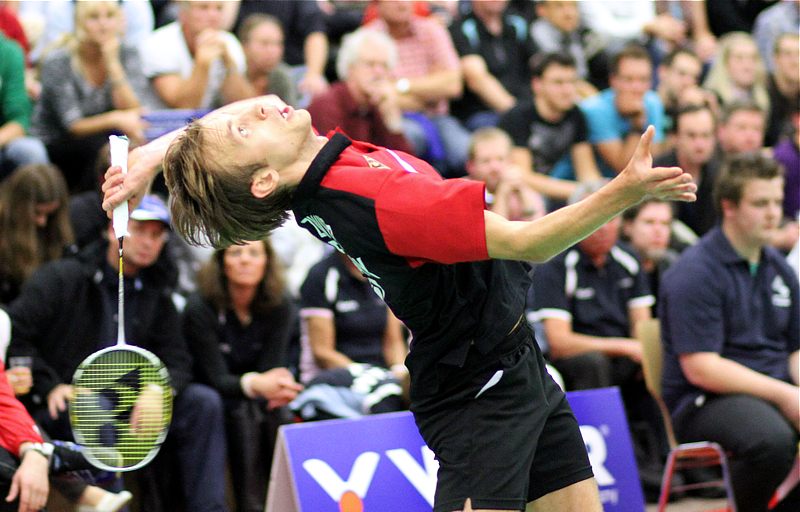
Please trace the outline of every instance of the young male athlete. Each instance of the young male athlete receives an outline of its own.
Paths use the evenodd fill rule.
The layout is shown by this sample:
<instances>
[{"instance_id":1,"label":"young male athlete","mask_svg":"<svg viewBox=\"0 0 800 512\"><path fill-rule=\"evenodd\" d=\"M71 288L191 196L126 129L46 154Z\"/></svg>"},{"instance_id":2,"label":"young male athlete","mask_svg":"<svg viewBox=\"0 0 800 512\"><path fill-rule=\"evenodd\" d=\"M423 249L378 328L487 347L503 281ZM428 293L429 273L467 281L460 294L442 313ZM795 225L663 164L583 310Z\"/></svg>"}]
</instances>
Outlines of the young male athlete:
<instances>
[{"instance_id":1,"label":"young male athlete","mask_svg":"<svg viewBox=\"0 0 800 512\"><path fill-rule=\"evenodd\" d=\"M262 238L282 221L291 208L299 224L349 257L414 336L406 363L411 375L411 406L420 432L440 463L434 509L438 511L525 510L550 510L601 511L596 487L579 429L563 393L546 373L542 356L523 317L525 293L530 284L526 265L516 260L544 261L583 238L628 207L648 196L685 201L695 200L695 184L678 168L653 168L649 151L654 129L646 130L630 163L615 179L591 197L533 222L511 222L484 209L484 184L476 181L444 180L425 162L407 154L349 139L339 132L327 137L315 134L308 111L292 109L274 95L230 104L189 125L184 132L175 132L133 151L126 177L114 166L106 172L104 207L108 211L125 199L140 195L162 161L171 196L174 226L192 242L208 241L217 246Z\"/></svg>"}]
</instances>

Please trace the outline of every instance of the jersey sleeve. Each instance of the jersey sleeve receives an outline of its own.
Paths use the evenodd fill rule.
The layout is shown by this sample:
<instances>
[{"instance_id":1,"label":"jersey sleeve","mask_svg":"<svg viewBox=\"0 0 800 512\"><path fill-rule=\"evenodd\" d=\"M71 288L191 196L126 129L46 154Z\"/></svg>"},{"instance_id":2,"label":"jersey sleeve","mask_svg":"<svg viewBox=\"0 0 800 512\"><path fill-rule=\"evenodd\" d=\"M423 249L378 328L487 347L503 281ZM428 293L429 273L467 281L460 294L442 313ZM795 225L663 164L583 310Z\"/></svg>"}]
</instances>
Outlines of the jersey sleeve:
<instances>
[{"instance_id":1,"label":"jersey sleeve","mask_svg":"<svg viewBox=\"0 0 800 512\"><path fill-rule=\"evenodd\" d=\"M447 264L488 259L488 251L486 243L484 214L485 202L485 191L483 182L461 179L435 180L417 173L395 173L385 182L377 196L375 205L378 224L387 247L393 253L403 257Z\"/></svg>"}]
</instances>

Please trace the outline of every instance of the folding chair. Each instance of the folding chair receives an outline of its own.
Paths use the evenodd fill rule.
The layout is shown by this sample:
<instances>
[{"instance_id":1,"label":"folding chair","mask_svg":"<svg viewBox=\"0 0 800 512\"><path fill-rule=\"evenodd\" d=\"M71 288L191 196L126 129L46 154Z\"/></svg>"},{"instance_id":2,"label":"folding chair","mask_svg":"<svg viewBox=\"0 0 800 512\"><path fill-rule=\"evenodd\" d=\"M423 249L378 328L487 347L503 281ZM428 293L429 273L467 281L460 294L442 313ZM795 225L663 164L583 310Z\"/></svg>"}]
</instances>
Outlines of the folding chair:
<instances>
[{"instance_id":1,"label":"folding chair","mask_svg":"<svg viewBox=\"0 0 800 512\"><path fill-rule=\"evenodd\" d=\"M675 437L670 415L662 399L662 384L663 354L660 336L660 324L658 319L648 319L638 323L636 329L637 338L642 344L643 353L642 364L647 388L659 407L668 439L670 450L663 474L658 506L658 512L665 511L671 490L677 491L709 487L725 487L728 511L736 512L736 508L726 453L719 444L706 441L687 443L678 443ZM698 467L710 467L719 465L722 470L722 480L716 480L683 485L672 488L672 479L676 470Z\"/></svg>"}]
</instances>

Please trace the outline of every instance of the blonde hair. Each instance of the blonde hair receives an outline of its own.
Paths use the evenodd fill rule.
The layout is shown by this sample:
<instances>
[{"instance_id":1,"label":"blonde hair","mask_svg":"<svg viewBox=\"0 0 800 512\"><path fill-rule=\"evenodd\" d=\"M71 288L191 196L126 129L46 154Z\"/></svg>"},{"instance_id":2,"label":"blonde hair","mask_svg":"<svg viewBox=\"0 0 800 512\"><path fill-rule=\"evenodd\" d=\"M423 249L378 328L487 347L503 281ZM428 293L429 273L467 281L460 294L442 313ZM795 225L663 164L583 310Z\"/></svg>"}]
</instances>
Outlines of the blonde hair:
<instances>
[{"instance_id":1,"label":"blonde hair","mask_svg":"<svg viewBox=\"0 0 800 512\"><path fill-rule=\"evenodd\" d=\"M755 40L747 32L732 32L720 37L717 57L713 63L704 82L703 87L717 94L723 105L736 99L733 80L730 74L728 66L730 55L736 46L742 44L750 45L755 49L757 57L755 79L749 91L750 97L761 109L768 111L770 103L767 88L767 81L766 68L763 60L758 52Z\"/></svg>"},{"instance_id":2,"label":"blonde hair","mask_svg":"<svg viewBox=\"0 0 800 512\"><path fill-rule=\"evenodd\" d=\"M468 152L468 160L474 160L476 149L478 145L484 142L494 140L500 140L507 144L510 150L513 146L513 142L510 136L502 129L495 127L486 127L477 130L473 133L469 141Z\"/></svg>"}]
</instances>

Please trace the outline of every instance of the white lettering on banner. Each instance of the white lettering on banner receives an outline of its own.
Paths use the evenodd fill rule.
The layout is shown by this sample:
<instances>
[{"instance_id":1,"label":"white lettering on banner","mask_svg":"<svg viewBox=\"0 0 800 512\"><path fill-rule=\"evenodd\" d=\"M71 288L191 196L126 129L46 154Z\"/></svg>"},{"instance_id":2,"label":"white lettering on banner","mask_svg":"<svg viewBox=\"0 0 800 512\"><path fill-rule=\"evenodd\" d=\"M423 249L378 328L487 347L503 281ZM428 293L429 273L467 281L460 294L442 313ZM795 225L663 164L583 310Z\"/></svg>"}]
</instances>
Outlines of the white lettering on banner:
<instances>
[{"instance_id":1,"label":"white lettering on banner","mask_svg":"<svg viewBox=\"0 0 800 512\"><path fill-rule=\"evenodd\" d=\"M326 462L319 459L309 459L301 463L303 467L333 501L339 503L343 495L349 491L364 499L376 472L380 458L379 454L375 452L365 452L357 457L350 472L349 478L345 482ZM437 479L438 465L433 453L428 447L423 445L421 451L424 468L404 449L394 449L385 451L386 455L409 482L432 507L434 498Z\"/></svg>"},{"instance_id":2,"label":"white lettering on banner","mask_svg":"<svg viewBox=\"0 0 800 512\"><path fill-rule=\"evenodd\" d=\"M386 454L393 463L413 486L431 506L433 506L439 465L435 459L435 455L427 446L423 446L421 450L424 465L423 469L412 456L404 449L387 450Z\"/></svg>"},{"instance_id":3,"label":"white lettering on banner","mask_svg":"<svg viewBox=\"0 0 800 512\"><path fill-rule=\"evenodd\" d=\"M345 491L353 491L360 499L364 498L371 483L381 456L375 452L365 452L357 457L347 480L343 481L327 463L319 459L310 459L303 462L302 466L333 500L338 504Z\"/></svg>"},{"instance_id":4,"label":"white lettering on banner","mask_svg":"<svg viewBox=\"0 0 800 512\"><path fill-rule=\"evenodd\" d=\"M580 430L585 443L592 468L599 487L606 487L614 484L616 480L611 474L605 466L607 455L607 447L606 442L600 430L594 426L588 425L581 425Z\"/></svg>"}]
</instances>

